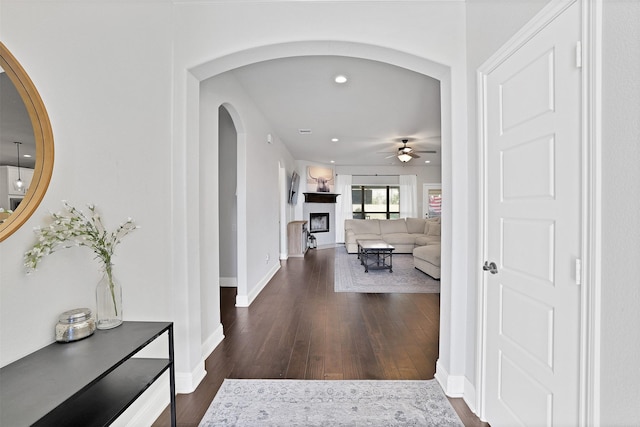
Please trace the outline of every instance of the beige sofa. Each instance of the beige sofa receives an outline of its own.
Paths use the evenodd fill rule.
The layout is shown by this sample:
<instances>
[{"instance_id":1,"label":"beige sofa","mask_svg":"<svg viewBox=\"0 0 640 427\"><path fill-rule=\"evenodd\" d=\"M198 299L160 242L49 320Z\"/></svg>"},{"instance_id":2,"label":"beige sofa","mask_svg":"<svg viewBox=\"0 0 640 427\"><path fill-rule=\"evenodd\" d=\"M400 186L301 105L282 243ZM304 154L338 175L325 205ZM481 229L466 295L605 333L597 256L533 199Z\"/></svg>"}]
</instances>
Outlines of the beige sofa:
<instances>
[{"instance_id":1,"label":"beige sofa","mask_svg":"<svg viewBox=\"0 0 640 427\"><path fill-rule=\"evenodd\" d=\"M436 279L440 279L440 250L441 246L440 229L440 218L423 219L417 218L405 218L407 219L385 220L371 219L367 220L357 219L345 219L345 245L348 253L354 254L358 252L357 240L381 240L395 247L395 253L412 253L415 267Z\"/></svg>"},{"instance_id":2,"label":"beige sofa","mask_svg":"<svg viewBox=\"0 0 640 427\"><path fill-rule=\"evenodd\" d=\"M425 219L417 218L407 218L405 219L382 220L374 219L349 219L345 220L345 245L348 252L353 254L358 252L357 240L382 240L395 247L395 253L412 253L416 247L440 244L440 218Z\"/></svg>"},{"instance_id":3,"label":"beige sofa","mask_svg":"<svg viewBox=\"0 0 640 427\"><path fill-rule=\"evenodd\" d=\"M436 279L440 279L441 244L429 245L416 247L413 252L414 267L431 276Z\"/></svg>"}]
</instances>

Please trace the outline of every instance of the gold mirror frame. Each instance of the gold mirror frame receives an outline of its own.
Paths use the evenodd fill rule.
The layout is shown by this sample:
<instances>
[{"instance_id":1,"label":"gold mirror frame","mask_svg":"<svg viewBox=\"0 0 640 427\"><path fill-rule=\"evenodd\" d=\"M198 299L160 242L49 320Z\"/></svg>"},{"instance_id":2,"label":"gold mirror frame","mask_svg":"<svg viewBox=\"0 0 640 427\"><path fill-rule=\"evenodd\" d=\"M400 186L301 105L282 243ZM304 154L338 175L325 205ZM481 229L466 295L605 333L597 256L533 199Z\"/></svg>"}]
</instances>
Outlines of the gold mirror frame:
<instances>
[{"instance_id":1,"label":"gold mirror frame","mask_svg":"<svg viewBox=\"0 0 640 427\"><path fill-rule=\"evenodd\" d=\"M16 231L34 212L43 198L51 179L54 159L54 145L51 124L43 102L33 83L23 68L2 42L0 42L0 65L15 86L23 101L32 123L34 133L36 149L36 158L33 177L29 189L16 210L0 224L0 243Z\"/></svg>"}]
</instances>

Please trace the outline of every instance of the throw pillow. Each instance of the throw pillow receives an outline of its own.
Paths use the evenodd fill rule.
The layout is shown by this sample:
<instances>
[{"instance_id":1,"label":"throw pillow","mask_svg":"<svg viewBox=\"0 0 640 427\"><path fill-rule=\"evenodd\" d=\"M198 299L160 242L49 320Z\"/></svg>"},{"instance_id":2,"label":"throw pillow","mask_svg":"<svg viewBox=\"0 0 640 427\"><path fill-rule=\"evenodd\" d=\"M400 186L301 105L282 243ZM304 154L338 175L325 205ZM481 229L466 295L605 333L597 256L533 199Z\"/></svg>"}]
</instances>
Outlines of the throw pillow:
<instances>
[{"instance_id":1,"label":"throw pillow","mask_svg":"<svg viewBox=\"0 0 640 427\"><path fill-rule=\"evenodd\" d=\"M437 223L430 223L429 225L429 229L427 235L434 236L440 236L441 234L441 225Z\"/></svg>"},{"instance_id":2,"label":"throw pillow","mask_svg":"<svg viewBox=\"0 0 640 427\"><path fill-rule=\"evenodd\" d=\"M420 234L424 234L425 226L425 220L421 218L406 218L407 231L410 233Z\"/></svg>"},{"instance_id":3,"label":"throw pillow","mask_svg":"<svg viewBox=\"0 0 640 427\"><path fill-rule=\"evenodd\" d=\"M423 234L427 234L428 236L429 230L429 225L432 224L440 224L440 217L436 217L432 218L427 218L425 221L424 231Z\"/></svg>"}]
</instances>

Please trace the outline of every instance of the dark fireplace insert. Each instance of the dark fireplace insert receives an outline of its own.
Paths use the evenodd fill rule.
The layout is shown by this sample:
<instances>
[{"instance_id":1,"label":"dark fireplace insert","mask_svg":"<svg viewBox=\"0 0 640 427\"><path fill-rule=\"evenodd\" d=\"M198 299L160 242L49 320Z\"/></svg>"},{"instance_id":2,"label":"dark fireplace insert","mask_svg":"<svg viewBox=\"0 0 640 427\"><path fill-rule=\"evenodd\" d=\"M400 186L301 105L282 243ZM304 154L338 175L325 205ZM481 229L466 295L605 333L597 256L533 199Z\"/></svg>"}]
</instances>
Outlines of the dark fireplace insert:
<instances>
[{"instance_id":1,"label":"dark fireplace insert","mask_svg":"<svg viewBox=\"0 0 640 427\"><path fill-rule=\"evenodd\" d=\"M312 233L325 232L329 232L329 213L310 213L309 228L309 232Z\"/></svg>"}]
</instances>

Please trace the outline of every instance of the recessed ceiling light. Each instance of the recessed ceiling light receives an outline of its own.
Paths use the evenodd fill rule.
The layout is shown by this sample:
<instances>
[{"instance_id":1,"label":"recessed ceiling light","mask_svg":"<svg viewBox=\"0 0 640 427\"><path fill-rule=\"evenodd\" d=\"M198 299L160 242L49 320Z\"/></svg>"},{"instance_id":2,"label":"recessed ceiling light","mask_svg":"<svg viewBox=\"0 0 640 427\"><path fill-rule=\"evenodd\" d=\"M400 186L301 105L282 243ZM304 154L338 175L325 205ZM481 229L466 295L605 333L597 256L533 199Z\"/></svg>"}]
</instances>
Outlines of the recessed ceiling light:
<instances>
[{"instance_id":1,"label":"recessed ceiling light","mask_svg":"<svg viewBox=\"0 0 640 427\"><path fill-rule=\"evenodd\" d=\"M337 138L332 138L331 141L333 142L337 142L340 140Z\"/></svg>"},{"instance_id":2,"label":"recessed ceiling light","mask_svg":"<svg viewBox=\"0 0 640 427\"><path fill-rule=\"evenodd\" d=\"M334 164L335 162L335 160L330 160L330 163Z\"/></svg>"},{"instance_id":3,"label":"recessed ceiling light","mask_svg":"<svg viewBox=\"0 0 640 427\"><path fill-rule=\"evenodd\" d=\"M335 77L334 81L339 84L342 84L347 82L347 77L343 75L339 75Z\"/></svg>"},{"instance_id":4,"label":"recessed ceiling light","mask_svg":"<svg viewBox=\"0 0 640 427\"><path fill-rule=\"evenodd\" d=\"M31 158L32 156L28 154L24 154L23 157L27 158Z\"/></svg>"},{"instance_id":5,"label":"recessed ceiling light","mask_svg":"<svg viewBox=\"0 0 640 427\"><path fill-rule=\"evenodd\" d=\"M425 163L430 163L430 160L426 160Z\"/></svg>"}]
</instances>

